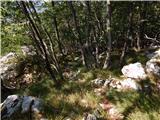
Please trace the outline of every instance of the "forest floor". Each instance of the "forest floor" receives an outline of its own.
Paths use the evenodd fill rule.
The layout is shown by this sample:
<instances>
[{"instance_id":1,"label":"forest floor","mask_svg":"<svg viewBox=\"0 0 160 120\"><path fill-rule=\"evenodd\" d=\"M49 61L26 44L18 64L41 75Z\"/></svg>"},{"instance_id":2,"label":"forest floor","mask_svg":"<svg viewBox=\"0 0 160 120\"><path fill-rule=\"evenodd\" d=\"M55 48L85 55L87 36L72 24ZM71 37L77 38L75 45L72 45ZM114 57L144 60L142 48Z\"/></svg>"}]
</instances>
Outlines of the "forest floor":
<instances>
[{"instance_id":1,"label":"forest floor","mask_svg":"<svg viewBox=\"0 0 160 120\"><path fill-rule=\"evenodd\" d=\"M158 94L152 94L152 96L147 95L143 93L131 90L127 91L120 92L115 90L116 89L110 89L105 91L105 94L99 96L99 95L95 94L94 90L95 88L91 84L91 80L94 80L96 78L101 78L106 79L110 76L116 77L120 77L120 72L121 68L117 69L114 68L109 70L94 69L89 71L82 67L80 67L75 61L75 69L72 68L71 72L76 73L80 70L80 73L74 78L66 78L62 88L58 89L54 89L54 82L47 77L43 78L43 80L39 81L37 81L37 83L30 86L24 90L22 90L19 94L26 95L36 96L43 99L48 105L45 110L46 115L47 113L47 117L50 120L82 120L82 117L83 119L85 113L93 113L98 108L101 112L102 120L109 120L108 117L107 112L106 112L101 108L99 104L103 101L102 100L106 99L116 106L116 107L120 114L122 114L126 120L159 120L160 118L160 98ZM136 57L136 60L141 60L139 61L143 63L147 60L142 57L143 55ZM133 58L125 59L129 61L129 63L134 61L135 57L133 55Z\"/></svg>"}]
</instances>

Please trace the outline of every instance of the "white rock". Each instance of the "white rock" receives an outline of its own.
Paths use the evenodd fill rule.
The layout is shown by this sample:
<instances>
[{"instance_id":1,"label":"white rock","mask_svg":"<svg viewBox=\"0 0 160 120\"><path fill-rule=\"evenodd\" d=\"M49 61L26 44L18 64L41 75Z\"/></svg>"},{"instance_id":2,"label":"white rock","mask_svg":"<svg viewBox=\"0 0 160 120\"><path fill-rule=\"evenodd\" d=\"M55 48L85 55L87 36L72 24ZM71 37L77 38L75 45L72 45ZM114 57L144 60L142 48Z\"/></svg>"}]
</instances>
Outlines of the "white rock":
<instances>
[{"instance_id":1,"label":"white rock","mask_svg":"<svg viewBox=\"0 0 160 120\"><path fill-rule=\"evenodd\" d=\"M146 71L149 77L154 77L154 79L160 80L160 59L153 59L149 60L146 64Z\"/></svg>"},{"instance_id":2,"label":"white rock","mask_svg":"<svg viewBox=\"0 0 160 120\"><path fill-rule=\"evenodd\" d=\"M97 86L103 86L105 82L105 80L99 78L95 78L97 79L91 81L91 83L92 83Z\"/></svg>"},{"instance_id":3,"label":"white rock","mask_svg":"<svg viewBox=\"0 0 160 120\"><path fill-rule=\"evenodd\" d=\"M1 63L6 63L10 60L14 58L16 55L14 52L11 52L6 55L1 57L0 58L0 63L3 64Z\"/></svg>"},{"instance_id":4,"label":"white rock","mask_svg":"<svg viewBox=\"0 0 160 120\"><path fill-rule=\"evenodd\" d=\"M132 78L129 78L125 79L121 81L120 80L121 85L121 89L126 89L127 88L137 90L139 90L139 86L138 85L135 81L135 80L130 79Z\"/></svg>"},{"instance_id":5,"label":"white rock","mask_svg":"<svg viewBox=\"0 0 160 120\"><path fill-rule=\"evenodd\" d=\"M137 62L137 63L127 65L123 67L121 71L122 71L122 72L125 77L137 79L142 79L140 80L146 79L147 76L145 72L144 68L143 68L141 63Z\"/></svg>"},{"instance_id":6,"label":"white rock","mask_svg":"<svg viewBox=\"0 0 160 120\"><path fill-rule=\"evenodd\" d=\"M11 52L6 55L1 57L0 58L0 78L3 82L3 83L7 84L5 83L9 84L10 81L7 80L12 80L12 78L15 78L19 73L19 71L17 69L18 66L16 62L17 62L18 58L17 60L17 55L15 53ZM14 88L13 86L12 88Z\"/></svg>"},{"instance_id":7,"label":"white rock","mask_svg":"<svg viewBox=\"0 0 160 120\"><path fill-rule=\"evenodd\" d=\"M111 80L106 79L104 84L104 88L105 87L109 86L109 82L110 84Z\"/></svg>"},{"instance_id":8,"label":"white rock","mask_svg":"<svg viewBox=\"0 0 160 120\"><path fill-rule=\"evenodd\" d=\"M27 56L28 55L32 55L30 56L36 55L36 53L34 47L31 45L27 46L21 46L21 48L23 55Z\"/></svg>"},{"instance_id":9,"label":"white rock","mask_svg":"<svg viewBox=\"0 0 160 120\"><path fill-rule=\"evenodd\" d=\"M96 116L92 114L88 114L85 119L84 117L83 120L97 120Z\"/></svg>"}]
</instances>

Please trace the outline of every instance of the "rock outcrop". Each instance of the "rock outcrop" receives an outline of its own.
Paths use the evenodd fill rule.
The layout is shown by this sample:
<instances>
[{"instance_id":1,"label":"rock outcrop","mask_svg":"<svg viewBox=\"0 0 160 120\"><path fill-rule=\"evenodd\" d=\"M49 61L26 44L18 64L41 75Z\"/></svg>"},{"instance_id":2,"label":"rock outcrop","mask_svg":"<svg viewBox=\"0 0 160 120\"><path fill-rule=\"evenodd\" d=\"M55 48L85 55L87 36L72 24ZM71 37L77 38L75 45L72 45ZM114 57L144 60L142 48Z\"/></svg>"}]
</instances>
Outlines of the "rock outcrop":
<instances>
[{"instance_id":1,"label":"rock outcrop","mask_svg":"<svg viewBox=\"0 0 160 120\"><path fill-rule=\"evenodd\" d=\"M152 79L160 81L160 49L156 51L150 55L151 57L151 58L148 62L147 60L146 67L146 71L148 75L149 78Z\"/></svg>"},{"instance_id":2,"label":"rock outcrop","mask_svg":"<svg viewBox=\"0 0 160 120\"><path fill-rule=\"evenodd\" d=\"M15 89L17 87L17 83L15 79L16 78L21 74L22 74L23 71L25 67L25 62L22 61L18 59L18 57L16 53L10 52L12 53L9 53L6 55L0 58L0 77L3 82L8 88Z\"/></svg>"},{"instance_id":3,"label":"rock outcrop","mask_svg":"<svg viewBox=\"0 0 160 120\"><path fill-rule=\"evenodd\" d=\"M120 91L121 90L129 90L127 89L135 90L139 90L141 89L139 85L135 80L136 79L126 78L121 80L119 79L113 78L109 78L105 80L103 79L98 78L92 81L91 82L92 85L96 87L100 87L97 89L95 89L96 94L97 93L102 92L103 94L104 88L109 88L109 89L111 88L116 89ZM102 89L99 88L101 87Z\"/></svg>"},{"instance_id":4,"label":"rock outcrop","mask_svg":"<svg viewBox=\"0 0 160 120\"><path fill-rule=\"evenodd\" d=\"M23 46L21 47L23 55L12 52L9 53L4 56L0 57L0 77L4 86L10 89L17 89L26 84L28 84L32 82L33 78L33 74L36 74L36 76L39 76L37 71L40 71L39 67L38 69L39 63L38 65L39 60L37 56L34 47L30 45L31 46Z\"/></svg>"},{"instance_id":5,"label":"rock outcrop","mask_svg":"<svg viewBox=\"0 0 160 120\"><path fill-rule=\"evenodd\" d=\"M145 72L145 70L142 65L142 64L138 62L136 63L130 64L123 67L121 71L122 71L123 75L128 78L131 78L139 80L143 80L147 78L147 76Z\"/></svg>"},{"instance_id":6,"label":"rock outcrop","mask_svg":"<svg viewBox=\"0 0 160 120\"><path fill-rule=\"evenodd\" d=\"M22 49L23 55L21 54L17 54L13 52L11 52L5 55L0 57L0 75L2 86L2 100L6 99L7 96L15 93L13 92L18 89L23 88L34 82L35 79L34 78L40 79L41 75L41 67L39 63L40 63L40 58L38 57L33 49L29 49L31 48L31 46L27 47L28 46L22 46ZM12 92L7 92L10 91Z\"/></svg>"},{"instance_id":7,"label":"rock outcrop","mask_svg":"<svg viewBox=\"0 0 160 120\"><path fill-rule=\"evenodd\" d=\"M32 115L30 117L33 119L39 120L43 118L43 112L44 104L42 100L41 99L30 96L21 96L15 95L11 95L9 96L8 96L6 100L2 103L1 103L0 107L1 105L1 116L2 120L5 119L7 119L14 120L19 118L20 116L20 118L29 117L24 115L30 115L28 114Z\"/></svg>"}]
</instances>

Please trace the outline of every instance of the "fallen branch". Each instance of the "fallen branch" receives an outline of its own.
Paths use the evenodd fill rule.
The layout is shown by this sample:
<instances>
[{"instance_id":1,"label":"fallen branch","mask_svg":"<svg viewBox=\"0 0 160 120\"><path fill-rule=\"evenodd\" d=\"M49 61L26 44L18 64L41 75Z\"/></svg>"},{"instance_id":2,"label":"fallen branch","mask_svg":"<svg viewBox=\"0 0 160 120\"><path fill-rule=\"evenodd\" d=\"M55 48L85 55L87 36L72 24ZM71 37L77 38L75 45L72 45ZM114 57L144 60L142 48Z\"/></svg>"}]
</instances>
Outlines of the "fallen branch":
<instances>
[{"instance_id":1,"label":"fallen branch","mask_svg":"<svg viewBox=\"0 0 160 120\"><path fill-rule=\"evenodd\" d=\"M156 35L157 36L153 38L149 37L145 34L145 37L143 37L149 40L156 41L154 42L160 43L160 41L157 40L158 34Z\"/></svg>"}]
</instances>

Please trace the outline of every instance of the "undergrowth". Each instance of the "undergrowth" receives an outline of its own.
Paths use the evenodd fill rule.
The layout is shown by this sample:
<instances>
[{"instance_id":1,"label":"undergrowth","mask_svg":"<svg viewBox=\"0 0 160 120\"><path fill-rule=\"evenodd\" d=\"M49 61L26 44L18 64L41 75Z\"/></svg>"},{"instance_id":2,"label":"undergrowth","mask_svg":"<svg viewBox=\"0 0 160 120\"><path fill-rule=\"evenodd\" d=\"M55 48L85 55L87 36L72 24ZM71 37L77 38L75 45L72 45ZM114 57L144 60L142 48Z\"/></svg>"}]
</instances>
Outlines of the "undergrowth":
<instances>
[{"instance_id":1,"label":"undergrowth","mask_svg":"<svg viewBox=\"0 0 160 120\"><path fill-rule=\"evenodd\" d=\"M71 80L66 78L62 88L57 90L54 86L54 82L47 77L44 77L42 81L38 81L24 90L19 92L20 94L25 95L30 95L35 96L41 98L45 101L46 105L44 110L45 110L46 115L49 120L64 120L68 119L75 120L82 120L85 113L92 113L96 108L101 109L104 120L106 119L106 113L100 108L99 104L103 98L107 99L116 106L119 112L124 115L124 120L160 120L160 95L155 93L151 95L147 95L141 92L133 91L127 91L119 92L113 89L106 90L106 94L103 96L97 96L94 92L94 88L91 84L90 81L96 78L106 79L110 77L120 77L121 75L120 67L117 67L117 64L112 64L112 67L108 70L97 69L93 69L89 71L81 66L76 64L75 61L75 66L71 65L72 67L72 71L80 71L76 78ZM142 53L140 56L134 55L126 55L124 64L132 63L138 61L142 62L144 64L147 60Z\"/></svg>"}]
</instances>

